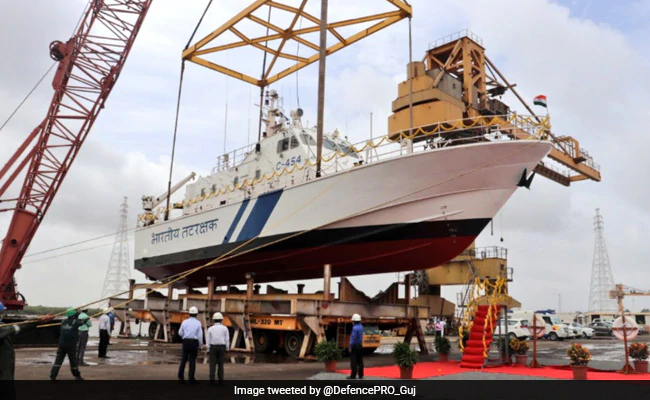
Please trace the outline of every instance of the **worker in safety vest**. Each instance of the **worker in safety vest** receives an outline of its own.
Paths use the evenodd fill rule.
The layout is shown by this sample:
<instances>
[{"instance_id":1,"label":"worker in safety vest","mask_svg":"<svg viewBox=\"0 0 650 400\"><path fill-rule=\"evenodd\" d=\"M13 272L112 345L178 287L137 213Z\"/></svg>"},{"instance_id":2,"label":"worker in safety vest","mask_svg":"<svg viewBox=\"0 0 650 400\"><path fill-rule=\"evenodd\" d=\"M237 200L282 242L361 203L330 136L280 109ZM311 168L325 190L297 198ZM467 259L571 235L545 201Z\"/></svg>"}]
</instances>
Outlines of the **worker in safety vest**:
<instances>
[{"instance_id":1,"label":"worker in safety vest","mask_svg":"<svg viewBox=\"0 0 650 400\"><path fill-rule=\"evenodd\" d=\"M351 374L347 379L357 379L355 378L363 379L364 372L363 357L363 327L361 323L361 318L359 314L354 314L351 319L353 323L353 326L350 338L350 346L349 350L351 355Z\"/></svg>"},{"instance_id":2,"label":"worker in safety vest","mask_svg":"<svg viewBox=\"0 0 650 400\"><path fill-rule=\"evenodd\" d=\"M47 322L53 320L53 315L40 316L37 321L28 323L9 325L3 325L2 322L7 310L1 301L0 304L0 380L14 380L15 364L15 353L10 338L11 337L30 330L36 328L39 323Z\"/></svg>"},{"instance_id":3,"label":"worker in safety vest","mask_svg":"<svg viewBox=\"0 0 650 400\"><path fill-rule=\"evenodd\" d=\"M79 333L79 337L77 349L78 366L88 366L89 364L85 363L84 358L89 335L89 329L92 325L88 313L88 309L86 308L79 314L78 319L84 323L78 329Z\"/></svg>"},{"instance_id":4,"label":"worker in safety vest","mask_svg":"<svg viewBox=\"0 0 650 400\"><path fill-rule=\"evenodd\" d=\"M79 371L77 364L77 359L76 350L78 342L78 328L85 323L77 318L78 312L73 308L69 308L65 313L66 319L61 322L60 335L56 356L50 375L50 380L55 381L64 359L67 355L70 365L71 372L76 380L83 380Z\"/></svg>"},{"instance_id":5,"label":"worker in safety vest","mask_svg":"<svg viewBox=\"0 0 650 400\"><path fill-rule=\"evenodd\" d=\"M189 362L189 381L192 383L197 383L195 376L196 359L198 354L198 350L203 346L203 329L201 323L196 317L198 313L198 309L195 307L191 307L189 311L190 318L184 320L178 332L183 341L182 350L182 357L178 372L178 378L182 383L184 380L185 367L188 360Z\"/></svg>"},{"instance_id":6,"label":"worker in safety vest","mask_svg":"<svg viewBox=\"0 0 650 400\"><path fill-rule=\"evenodd\" d=\"M223 316L219 311L213 315L214 325L208 329L206 343L210 361L209 376L211 385L215 383L215 370L218 365L218 374L219 384L223 383L224 378L223 369L225 354L229 349L230 338L228 328L223 325L222 326Z\"/></svg>"}]
</instances>

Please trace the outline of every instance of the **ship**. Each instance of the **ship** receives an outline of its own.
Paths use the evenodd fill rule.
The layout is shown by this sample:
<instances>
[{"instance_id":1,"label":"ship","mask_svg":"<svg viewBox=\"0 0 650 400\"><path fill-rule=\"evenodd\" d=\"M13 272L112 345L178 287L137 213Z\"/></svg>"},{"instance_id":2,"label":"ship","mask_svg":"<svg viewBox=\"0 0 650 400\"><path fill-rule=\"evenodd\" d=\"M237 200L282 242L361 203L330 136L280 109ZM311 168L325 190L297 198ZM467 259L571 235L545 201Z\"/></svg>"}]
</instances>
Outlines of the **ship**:
<instances>
[{"instance_id":1,"label":"ship","mask_svg":"<svg viewBox=\"0 0 650 400\"><path fill-rule=\"evenodd\" d=\"M149 197L135 234L135 268L152 280L159 280L200 267L177 283L179 287L205 287L209 276L219 285L243 284L250 273L258 283L323 278L323 265L330 264L332 277L363 275L427 269L446 263L469 246L551 150L552 144L544 140L509 140L495 129L485 129L468 136L468 130L447 132L414 144L413 140L384 137L382 146L376 146L378 139L355 145L337 131L323 134L319 177L316 128L303 123L303 109L291 110L287 116L281 107L279 94L274 89L265 92L264 129L260 141L219 156L214 170L186 185L185 200L166 209L153 210Z\"/></svg>"}]
</instances>

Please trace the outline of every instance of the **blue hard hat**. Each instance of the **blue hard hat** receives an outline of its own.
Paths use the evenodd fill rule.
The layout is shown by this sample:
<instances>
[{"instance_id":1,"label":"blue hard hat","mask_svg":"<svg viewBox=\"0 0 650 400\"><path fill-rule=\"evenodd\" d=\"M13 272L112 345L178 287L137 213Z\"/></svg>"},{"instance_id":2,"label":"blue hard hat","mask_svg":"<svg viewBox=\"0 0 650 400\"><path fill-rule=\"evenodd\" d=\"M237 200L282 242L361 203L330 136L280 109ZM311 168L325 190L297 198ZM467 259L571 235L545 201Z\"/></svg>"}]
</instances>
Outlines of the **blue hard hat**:
<instances>
[{"instance_id":1,"label":"blue hard hat","mask_svg":"<svg viewBox=\"0 0 650 400\"><path fill-rule=\"evenodd\" d=\"M2 302L0 302L0 312L5 311L6 309Z\"/></svg>"}]
</instances>

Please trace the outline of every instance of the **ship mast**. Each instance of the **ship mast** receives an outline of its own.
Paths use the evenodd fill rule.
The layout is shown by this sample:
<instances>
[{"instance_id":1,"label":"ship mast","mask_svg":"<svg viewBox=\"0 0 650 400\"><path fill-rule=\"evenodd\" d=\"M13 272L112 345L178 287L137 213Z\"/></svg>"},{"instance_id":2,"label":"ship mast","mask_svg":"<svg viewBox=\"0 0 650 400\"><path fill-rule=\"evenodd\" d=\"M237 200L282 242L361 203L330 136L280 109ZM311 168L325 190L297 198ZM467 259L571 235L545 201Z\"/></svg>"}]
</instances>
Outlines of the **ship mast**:
<instances>
[{"instance_id":1,"label":"ship mast","mask_svg":"<svg viewBox=\"0 0 650 400\"><path fill-rule=\"evenodd\" d=\"M328 0L321 0L320 38L319 70L318 77L318 98L317 131L317 155L316 176L318 179L321 175L321 165L323 138L324 112L325 81L326 61L327 39L327 16Z\"/></svg>"}]
</instances>

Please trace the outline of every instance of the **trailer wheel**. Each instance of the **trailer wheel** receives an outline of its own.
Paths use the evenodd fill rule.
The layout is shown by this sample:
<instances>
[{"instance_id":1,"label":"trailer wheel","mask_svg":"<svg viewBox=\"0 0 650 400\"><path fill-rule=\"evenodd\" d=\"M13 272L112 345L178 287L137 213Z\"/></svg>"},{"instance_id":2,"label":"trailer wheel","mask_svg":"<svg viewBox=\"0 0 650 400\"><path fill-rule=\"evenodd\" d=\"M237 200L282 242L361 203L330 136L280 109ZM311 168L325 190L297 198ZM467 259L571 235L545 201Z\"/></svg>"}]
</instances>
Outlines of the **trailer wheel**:
<instances>
[{"instance_id":1,"label":"trailer wheel","mask_svg":"<svg viewBox=\"0 0 650 400\"><path fill-rule=\"evenodd\" d=\"M305 335L301 332L291 332L286 335L284 345L285 352L290 356L295 357L299 357L302 344Z\"/></svg>"},{"instance_id":2,"label":"trailer wheel","mask_svg":"<svg viewBox=\"0 0 650 400\"><path fill-rule=\"evenodd\" d=\"M178 324L170 324L170 329L171 343L182 343L182 339L179 335L178 332L180 329L180 325Z\"/></svg>"},{"instance_id":3,"label":"trailer wheel","mask_svg":"<svg viewBox=\"0 0 650 400\"><path fill-rule=\"evenodd\" d=\"M150 339L153 340L155 339L155 336L157 328L157 323L155 322L151 322L148 329L148 334Z\"/></svg>"},{"instance_id":4,"label":"trailer wheel","mask_svg":"<svg viewBox=\"0 0 650 400\"><path fill-rule=\"evenodd\" d=\"M259 353L267 353L273 351L274 346L272 345L273 339L273 335L268 332L264 331L253 331L253 337L254 341L255 351Z\"/></svg>"}]
</instances>

